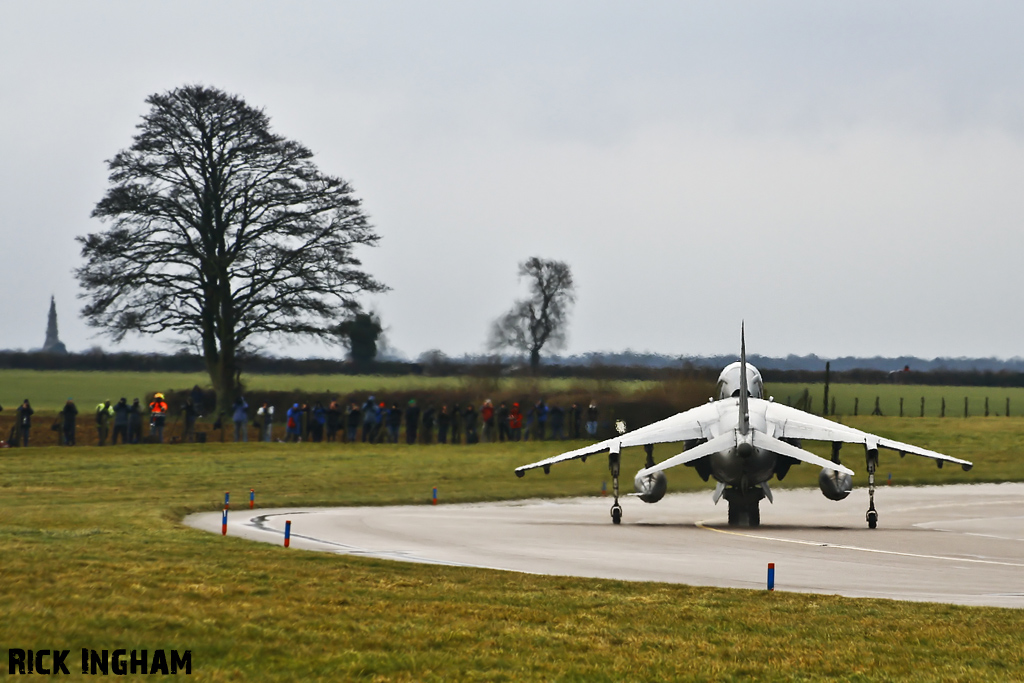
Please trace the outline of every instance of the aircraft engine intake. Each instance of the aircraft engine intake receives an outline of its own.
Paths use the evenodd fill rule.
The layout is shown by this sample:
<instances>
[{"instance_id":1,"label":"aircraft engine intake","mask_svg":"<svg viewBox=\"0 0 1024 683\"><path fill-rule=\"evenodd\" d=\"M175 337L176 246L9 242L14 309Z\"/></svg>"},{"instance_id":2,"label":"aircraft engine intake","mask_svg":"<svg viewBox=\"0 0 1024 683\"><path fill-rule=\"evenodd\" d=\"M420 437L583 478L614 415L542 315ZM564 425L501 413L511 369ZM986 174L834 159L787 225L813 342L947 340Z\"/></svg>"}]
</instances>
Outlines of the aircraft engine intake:
<instances>
[{"instance_id":1,"label":"aircraft engine intake","mask_svg":"<svg viewBox=\"0 0 1024 683\"><path fill-rule=\"evenodd\" d=\"M822 469L819 475L819 486L824 496L833 501L839 501L844 499L849 495L852 490L852 476L832 470Z\"/></svg>"},{"instance_id":2,"label":"aircraft engine intake","mask_svg":"<svg viewBox=\"0 0 1024 683\"><path fill-rule=\"evenodd\" d=\"M661 500L664 496L667 490L667 477L663 471L659 471L649 475L643 476L638 472L634 482L638 496L644 503L655 503Z\"/></svg>"}]
</instances>

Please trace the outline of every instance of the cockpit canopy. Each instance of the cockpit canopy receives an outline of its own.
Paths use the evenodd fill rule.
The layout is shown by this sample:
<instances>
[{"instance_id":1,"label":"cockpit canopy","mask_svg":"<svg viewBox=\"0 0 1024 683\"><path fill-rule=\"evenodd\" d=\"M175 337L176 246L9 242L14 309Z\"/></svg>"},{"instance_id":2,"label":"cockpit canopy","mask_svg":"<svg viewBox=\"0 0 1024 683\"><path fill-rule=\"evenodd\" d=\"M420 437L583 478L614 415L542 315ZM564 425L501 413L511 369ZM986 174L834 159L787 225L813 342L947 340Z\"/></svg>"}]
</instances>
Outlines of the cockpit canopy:
<instances>
[{"instance_id":1,"label":"cockpit canopy","mask_svg":"<svg viewBox=\"0 0 1024 683\"><path fill-rule=\"evenodd\" d=\"M730 397L738 397L740 389L740 362L734 362L723 369L718 380L717 389L717 396L719 400ZM763 398L763 381L759 371L748 362L746 366L748 396L754 398Z\"/></svg>"}]
</instances>

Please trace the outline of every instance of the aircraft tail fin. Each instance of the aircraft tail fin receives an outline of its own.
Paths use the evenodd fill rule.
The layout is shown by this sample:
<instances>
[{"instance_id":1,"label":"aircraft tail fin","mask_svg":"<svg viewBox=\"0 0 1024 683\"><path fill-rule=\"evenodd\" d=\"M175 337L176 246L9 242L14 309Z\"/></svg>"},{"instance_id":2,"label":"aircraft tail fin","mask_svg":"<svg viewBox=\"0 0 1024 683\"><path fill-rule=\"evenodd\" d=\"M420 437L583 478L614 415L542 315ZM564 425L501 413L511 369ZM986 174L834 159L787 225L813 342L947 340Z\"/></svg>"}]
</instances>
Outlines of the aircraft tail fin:
<instances>
[{"instance_id":1,"label":"aircraft tail fin","mask_svg":"<svg viewBox=\"0 0 1024 683\"><path fill-rule=\"evenodd\" d=\"M749 415L748 386L746 366L745 345L745 336L744 323L741 322L741 345L740 368L739 415L740 419L739 424L739 430L740 434L745 435L749 432Z\"/></svg>"}]
</instances>

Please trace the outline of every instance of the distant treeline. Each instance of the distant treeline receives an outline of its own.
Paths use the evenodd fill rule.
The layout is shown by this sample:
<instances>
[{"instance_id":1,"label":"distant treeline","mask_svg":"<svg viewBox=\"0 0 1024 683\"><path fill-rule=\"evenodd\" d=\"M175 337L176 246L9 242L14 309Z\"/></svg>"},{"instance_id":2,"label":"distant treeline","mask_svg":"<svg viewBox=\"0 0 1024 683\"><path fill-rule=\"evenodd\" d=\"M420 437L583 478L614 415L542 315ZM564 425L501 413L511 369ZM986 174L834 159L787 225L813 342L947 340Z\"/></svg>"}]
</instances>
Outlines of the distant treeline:
<instances>
[{"instance_id":1,"label":"distant treeline","mask_svg":"<svg viewBox=\"0 0 1024 683\"><path fill-rule=\"evenodd\" d=\"M96 350L83 353L55 354L40 352L0 351L0 369L59 370L107 371L174 372L206 372L206 364L201 356L185 353L169 354L108 353ZM319 359L294 359L259 356L246 356L239 359L243 372L257 374L366 374L393 375L422 374L422 367L414 363L384 361L359 366L347 360Z\"/></svg>"},{"instance_id":2,"label":"distant treeline","mask_svg":"<svg viewBox=\"0 0 1024 683\"><path fill-rule=\"evenodd\" d=\"M530 369L524 365L494 360L460 359L436 356L425 362L379 361L361 365L342 359L293 359L251 355L239 359L243 374L350 374L456 376L489 378L530 376ZM84 353L58 354L38 352L0 351L0 369L168 372L205 372L206 368L202 357L188 353L167 354L109 353L96 350ZM1024 371L1007 370L934 368L929 370L889 371L874 369L841 369L833 365L829 381L837 383L885 384L889 383L960 386L1024 387ZM600 364L578 365L553 363L542 365L538 373L541 377L610 380L715 380L724 365L736 359L724 356L708 364L697 364L691 361L670 366ZM816 383L825 381L824 362L818 370L780 369L758 365L765 380L771 382Z\"/></svg>"}]
</instances>

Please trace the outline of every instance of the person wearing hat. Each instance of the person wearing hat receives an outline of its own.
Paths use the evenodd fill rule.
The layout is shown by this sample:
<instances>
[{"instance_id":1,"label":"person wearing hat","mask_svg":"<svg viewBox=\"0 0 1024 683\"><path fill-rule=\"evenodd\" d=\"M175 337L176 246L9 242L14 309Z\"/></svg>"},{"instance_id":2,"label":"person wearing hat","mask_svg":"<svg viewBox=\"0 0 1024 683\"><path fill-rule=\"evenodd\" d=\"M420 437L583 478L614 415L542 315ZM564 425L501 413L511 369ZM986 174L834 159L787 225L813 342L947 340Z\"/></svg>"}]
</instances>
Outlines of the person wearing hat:
<instances>
[{"instance_id":1,"label":"person wearing hat","mask_svg":"<svg viewBox=\"0 0 1024 683\"><path fill-rule=\"evenodd\" d=\"M78 410L71 397L69 397L61 412L63 441L64 445L71 446L75 445L76 421Z\"/></svg>"},{"instance_id":2,"label":"person wearing hat","mask_svg":"<svg viewBox=\"0 0 1024 683\"><path fill-rule=\"evenodd\" d=\"M142 410L139 398L135 398L132 404L129 408L128 437L128 442L132 444L137 444L141 441L142 421Z\"/></svg>"},{"instance_id":3,"label":"person wearing hat","mask_svg":"<svg viewBox=\"0 0 1024 683\"><path fill-rule=\"evenodd\" d=\"M301 426L302 412L299 403L294 403L292 407L286 412L286 441L301 442Z\"/></svg>"},{"instance_id":4,"label":"person wearing hat","mask_svg":"<svg viewBox=\"0 0 1024 683\"><path fill-rule=\"evenodd\" d=\"M98 446L104 446L109 432L109 421L114 412L109 399L96 405L95 414L98 438Z\"/></svg>"},{"instance_id":5,"label":"person wearing hat","mask_svg":"<svg viewBox=\"0 0 1024 683\"><path fill-rule=\"evenodd\" d=\"M599 414L597 406L595 402L591 401L586 411L586 432L591 438L595 438L597 434L598 424L598 416Z\"/></svg>"},{"instance_id":6,"label":"person wearing hat","mask_svg":"<svg viewBox=\"0 0 1024 683\"><path fill-rule=\"evenodd\" d=\"M22 441L22 445L26 447L28 446L31 423L31 416L34 412L30 405L29 400L25 399L23 403L17 410L17 419L18 435Z\"/></svg>"},{"instance_id":7,"label":"person wearing hat","mask_svg":"<svg viewBox=\"0 0 1024 683\"><path fill-rule=\"evenodd\" d=\"M484 443L495 441L494 429L495 421L495 410L491 399L486 399L483 404L480 411L480 417L484 426L482 431Z\"/></svg>"},{"instance_id":8,"label":"person wearing hat","mask_svg":"<svg viewBox=\"0 0 1024 683\"><path fill-rule=\"evenodd\" d=\"M509 415L510 441L519 441L521 437L523 422L523 416L520 409L519 403L515 402L510 410Z\"/></svg>"},{"instance_id":9,"label":"person wearing hat","mask_svg":"<svg viewBox=\"0 0 1024 683\"><path fill-rule=\"evenodd\" d=\"M113 408L114 418L114 424L111 442L112 445L117 445L119 435L123 444L128 443L127 433L128 429L130 408L127 403L127 399L123 396Z\"/></svg>"},{"instance_id":10,"label":"person wearing hat","mask_svg":"<svg viewBox=\"0 0 1024 683\"><path fill-rule=\"evenodd\" d=\"M372 441L371 437L374 430L376 407L375 396L370 395L362 407L362 418L363 420L361 438L363 442Z\"/></svg>"},{"instance_id":11,"label":"person wearing hat","mask_svg":"<svg viewBox=\"0 0 1024 683\"><path fill-rule=\"evenodd\" d=\"M158 392L154 395L154 399L149 405L151 420L150 434L155 438L157 443L163 443L163 436L168 406L162 393Z\"/></svg>"}]
</instances>

